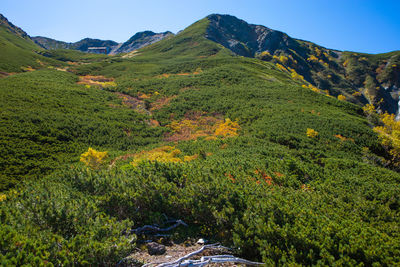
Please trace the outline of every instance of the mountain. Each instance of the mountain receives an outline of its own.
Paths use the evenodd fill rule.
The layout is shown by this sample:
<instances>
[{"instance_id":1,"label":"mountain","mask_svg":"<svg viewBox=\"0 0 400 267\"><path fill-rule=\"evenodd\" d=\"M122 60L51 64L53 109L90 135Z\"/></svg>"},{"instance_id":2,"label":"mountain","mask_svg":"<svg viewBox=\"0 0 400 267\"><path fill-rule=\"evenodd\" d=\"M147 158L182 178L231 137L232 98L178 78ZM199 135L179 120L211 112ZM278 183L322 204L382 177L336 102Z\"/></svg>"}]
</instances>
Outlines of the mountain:
<instances>
[{"instance_id":1,"label":"mountain","mask_svg":"<svg viewBox=\"0 0 400 267\"><path fill-rule=\"evenodd\" d=\"M58 63L53 60L38 54L43 49L35 44L27 33L7 20L1 13L0 15L0 72L1 72L0 76L7 76L9 73L20 72L42 67L48 63L53 65Z\"/></svg>"},{"instance_id":2,"label":"mountain","mask_svg":"<svg viewBox=\"0 0 400 267\"><path fill-rule=\"evenodd\" d=\"M30 38L28 34L20 28L14 25L10 22L9 23L8 19L1 14L0 15L0 26L4 27L5 28L10 32L24 39L29 40L30 40Z\"/></svg>"},{"instance_id":3,"label":"mountain","mask_svg":"<svg viewBox=\"0 0 400 267\"><path fill-rule=\"evenodd\" d=\"M0 79L0 248L0 261L3 266L51 265L131 266L159 261L160 257L148 256L144 245L150 240L168 245L165 260L185 242L185 253L199 249L192 241L201 238L232 248L231 253L248 260L263 262L265 266L400 266L400 138L398 132L400 124L390 116L376 113L370 106L361 106L372 97L355 85L366 81L365 88L378 81L383 86L396 86L395 58L398 52L370 55L332 50L276 32L263 26L254 26L227 15L211 15L194 23L177 34L127 54L97 55L70 49L44 50L33 44L31 51L27 46L28 41L1 26L0 37L13 54L5 59L1 53L0 66L11 64L20 67L20 52L41 56L39 68L21 73L14 73ZM150 229L162 229L162 239ZM389 88L375 91L384 94Z\"/></svg>"},{"instance_id":4,"label":"mountain","mask_svg":"<svg viewBox=\"0 0 400 267\"><path fill-rule=\"evenodd\" d=\"M168 31L163 33L155 33L151 31L145 31L143 32L138 32L127 41L119 44L115 41L86 38L74 43L69 43L55 40L50 38L38 36L31 38L37 44L46 49L71 49L78 50L84 52L89 52L89 47L106 47L109 54L127 53L154 43L173 35L174 34Z\"/></svg>"},{"instance_id":5,"label":"mountain","mask_svg":"<svg viewBox=\"0 0 400 267\"><path fill-rule=\"evenodd\" d=\"M282 32L270 29L264 26L250 24L233 16L214 14L207 17L209 24L206 31L206 38L218 43L229 49L238 55L249 57L255 57L278 64L284 70L299 80L303 80L306 86L310 84L320 90L326 90L335 96L342 94L350 101L363 104L370 103L374 105L382 112L386 111L397 114L399 110L400 74L400 51L383 54L372 55L350 52L344 52L325 48L311 42L295 39Z\"/></svg>"},{"instance_id":6,"label":"mountain","mask_svg":"<svg viewBox=\"0 0 400 267\"><path fill-rule=\"evenodd\" d=\"M161 33L155 33L151 31L142 31L144 32L139 32L134 35L127 41L115 48L111 51L111 54L126 53L136 50L154 43L174 35L173 33L168 31Z\"/></svg>"},{"instance_id":7,"label":"mountain","mask_svg":"<svg viewBox=\"0 0 400 267\"><path fill-rule=\"evenodd\" d=\"M108 40L103 40L88 38L86 38L74 43L69 43L61 41L58 41L50 38L37 36L38 37L32 37L32 38L37 44L46 49L73 49L78 50L84 52L89 52L89 47L106 47L108 51L110 51L119 45L118 44L118 43L114 41Z\"/></svg>"}]
</instances>

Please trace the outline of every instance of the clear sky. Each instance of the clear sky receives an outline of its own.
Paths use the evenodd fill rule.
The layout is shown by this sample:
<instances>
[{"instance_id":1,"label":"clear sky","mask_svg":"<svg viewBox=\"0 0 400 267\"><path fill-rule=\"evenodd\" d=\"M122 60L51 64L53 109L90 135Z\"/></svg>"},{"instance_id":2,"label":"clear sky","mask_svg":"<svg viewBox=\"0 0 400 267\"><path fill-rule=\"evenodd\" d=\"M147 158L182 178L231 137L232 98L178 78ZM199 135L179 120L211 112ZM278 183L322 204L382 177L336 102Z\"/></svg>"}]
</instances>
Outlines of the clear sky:
<instances>
[{"instance_id":1,"label":"clear sky","mask_svg":"<svg viewBox=\"0 0 400 267\"><path fill-rule=\"evenodd\" d=\"M44 36L64 41L74 42L87 37L102 39L109 39L119 42L125 41L138 31L151 30L155 32L160 32L169 30L175 33L196 21L212 13L228 14L233 15L250 23L259 24L288 33L292 37L310 41L329 48L371 53L377 53L400 50L400 0L199 0L195 1L169 0L58 0L0 0L0 13L7 17L11 22L25 30L31 36Z\"/></svg>"}]
</instances>

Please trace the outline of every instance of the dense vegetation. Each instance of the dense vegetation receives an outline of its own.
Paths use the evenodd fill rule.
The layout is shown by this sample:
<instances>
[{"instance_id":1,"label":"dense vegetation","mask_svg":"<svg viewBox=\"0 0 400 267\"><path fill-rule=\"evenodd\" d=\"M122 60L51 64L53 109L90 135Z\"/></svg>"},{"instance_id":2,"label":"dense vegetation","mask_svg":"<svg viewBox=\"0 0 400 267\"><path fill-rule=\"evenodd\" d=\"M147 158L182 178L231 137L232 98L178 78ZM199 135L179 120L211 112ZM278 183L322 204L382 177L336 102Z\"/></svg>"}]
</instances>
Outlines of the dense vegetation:
<instances>
[{"instance_id":1,"label":"dense vegetation","mask_svg":"<svg viewBox=\"0 0 400 267\"><path fill-rule=\"evenodd\" d=\"M264 262L268 265L339 265L392 266L400 263L400 231L399 174L385 167L389 158L360 106L305 88L302 81L270 62L234 56L230 51L204 38L207 20L201 20L174 37L149 46L134 54L121 56L84 58L83 54L60 51L42 54L50 60L73 61L67 67L68 72L47 68L0 79L1 109L1 168L3 189L20 181L17 186L0 194L0 258L3 265L41 264L48 265L112 265L129 254L135 246L136 237L123 235L124 230L150 223L161 222L165 216L184 219L191 227L178 231L175 236L205 237L234 248L243 257ZM115 86L96 86L77 84L81 75L104 80L114 78ZM78 163L81 153L83 163L88 156L101 157L104 166ZM108 151L108 155L91 150L84 154L90 147L102 151Z\"/></svg>"}]
</instances>

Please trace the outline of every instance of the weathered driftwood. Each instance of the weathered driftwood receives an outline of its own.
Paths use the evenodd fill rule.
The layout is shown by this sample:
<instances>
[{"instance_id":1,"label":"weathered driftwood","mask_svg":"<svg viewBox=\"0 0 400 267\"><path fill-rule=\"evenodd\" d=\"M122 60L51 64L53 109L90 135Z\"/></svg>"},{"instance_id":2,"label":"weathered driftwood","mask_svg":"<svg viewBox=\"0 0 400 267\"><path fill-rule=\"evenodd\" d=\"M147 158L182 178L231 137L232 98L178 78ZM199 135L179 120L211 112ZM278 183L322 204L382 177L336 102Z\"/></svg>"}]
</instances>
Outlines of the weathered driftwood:
<instances>
[{"instance_id":1,"label":"weathered driftwood","mask_svg":"<svg viewBox=\"0 0 400 267\"><path fill-rule=\"evenodd\" d=\"M232 255L226 255L204 256L199 259L201 260L190 260L190 258L201 253L206 249L221 249L230 250L229 248L221 246L217 244L212 244L210 245L206 245L201 248L182 257L174 261L170 262L160 263L162 264L156 263L151 263L143 265L142 267L147 267L151 265L156 265L156 267L191 267L204 266L208 264L215 263L227 263L227 262L244 264L249 265L263 265L263 263L255 262L250 261L236 257Z\"/></svg>"},{"instance_id":2,"label":"weathered driftwood","mask_svg":"<svg viewBox=\"0 0 400 267\"><path fill-rule=\"evenodd\" d=\"M157 225L147 225L134 229L131 230L130 233L131 234L135 233L136 235L145 234L149 234L161 232L166 232L171 230L179 226L179 225L188 226L186 223L181 220L176 220L174 221L170 221L171 223L174 222L174 224L170 226L165 228L161 228Z\"/></svg>"}]
</instances>

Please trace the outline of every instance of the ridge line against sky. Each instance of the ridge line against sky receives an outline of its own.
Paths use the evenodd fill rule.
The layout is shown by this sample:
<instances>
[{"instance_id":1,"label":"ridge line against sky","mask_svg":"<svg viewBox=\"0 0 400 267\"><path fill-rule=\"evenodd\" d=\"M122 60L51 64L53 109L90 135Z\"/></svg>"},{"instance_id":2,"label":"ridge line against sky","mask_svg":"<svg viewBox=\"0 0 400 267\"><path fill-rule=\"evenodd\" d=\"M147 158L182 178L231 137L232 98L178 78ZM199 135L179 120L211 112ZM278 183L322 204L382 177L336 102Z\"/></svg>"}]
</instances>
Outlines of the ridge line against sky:
<instances>
[{"instance_id":1,"label":"ridge line against sky","mask_svg":"<svg viewBox=\"0 0 400 267\"><path fill-rule=\"evenodd\" d=\"M302 1L288 0L284 1L268 0L212 0L190 1L172 0L166 1L156 0L140 1L116 0L112 2L103 0L76 0L64 1L38 0L34 1L26 0L1 0L0 12L14 24L22 28L31 36L42 36L68 42L75 42L87 37L122 42L126 41L137 32L148 30L159 32L171 31L175 33L212 13L229 14L244 20L249 23L263 25L272 29L282 31L294 38L310 41L328 48L369 53L381 53L400 50L400 0L337 0L333 1L317 0L306 0Z\"/></svg>"}]
</instances>

